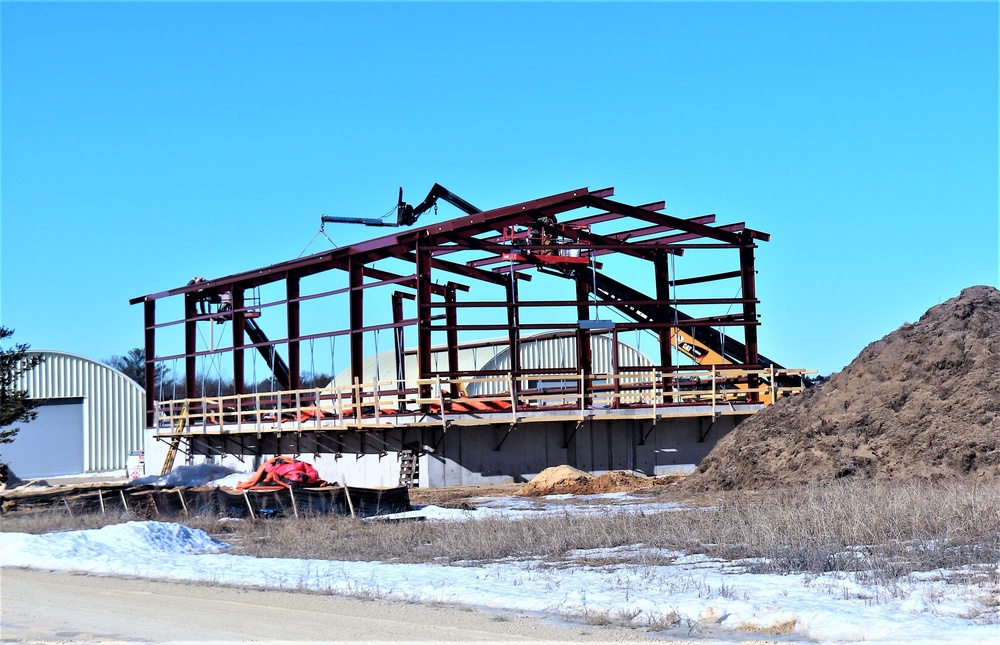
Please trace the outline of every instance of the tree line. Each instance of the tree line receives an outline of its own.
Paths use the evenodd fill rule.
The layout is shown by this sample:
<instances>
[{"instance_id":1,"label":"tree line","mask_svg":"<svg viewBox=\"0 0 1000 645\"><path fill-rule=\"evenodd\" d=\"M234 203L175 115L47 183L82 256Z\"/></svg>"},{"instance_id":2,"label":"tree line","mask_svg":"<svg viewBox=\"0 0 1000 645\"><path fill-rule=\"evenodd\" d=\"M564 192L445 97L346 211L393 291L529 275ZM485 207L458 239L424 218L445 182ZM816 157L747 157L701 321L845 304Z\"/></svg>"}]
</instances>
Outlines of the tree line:
<instances>
[{"instance_id":1,"label":"tree line","mask_svg":"<svg viewBox=\"0 0 1000 645\"><path fill-rule=\"evenodd\" d=\"M155 369L153 397L159 400L167 400L185 398L186 380L183 375L174 376L168 367L162 364L157 364ZM133 348L123 355L115 355L103 362L121 372L145 388L146 373L145 351L141 348ZM197 374L195 388L198 396L226 396L235 394L235 385L233 380L204 373ZM301 379L301 389L325 388L334 378L329 374L305 372ZM272 375L255 383L249 382L244 384L244 392L273 392L283 389Z\"/></svg>"}]
</instances>

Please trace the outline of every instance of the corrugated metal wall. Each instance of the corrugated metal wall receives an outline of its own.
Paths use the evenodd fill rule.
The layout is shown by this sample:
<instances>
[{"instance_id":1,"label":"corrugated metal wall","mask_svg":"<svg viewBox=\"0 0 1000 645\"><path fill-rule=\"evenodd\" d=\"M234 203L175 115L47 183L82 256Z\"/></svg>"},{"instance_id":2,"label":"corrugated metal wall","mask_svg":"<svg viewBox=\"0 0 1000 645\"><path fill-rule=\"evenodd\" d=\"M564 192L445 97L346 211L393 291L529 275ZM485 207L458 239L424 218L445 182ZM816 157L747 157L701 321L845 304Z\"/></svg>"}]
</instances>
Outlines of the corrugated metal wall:
<instances>
[{"instance_id":1,"label":"corrugated metal wall","mask_svg":"<svg viewBox=\"0 0 1000 645\"><path fill-rule=\"evenodd\" d=\"M145 424L145 393L142 387L120 372L94 360L64 352L44 350L30 353L43 355L45 360L19 379L16 388L26 390L30 398L51 399L82 397L84 401L84 464L87 472L125 468L126 457L130 451L141 449ZM21 432L30 432L30 425L23 425Z\"/></svg>"},{"instance_id":2,"label":"corrugated metal wall","mask_svg":"<svg viewBox=\"0 0 1000 645\"><path fill-rule=\"evenodd\" d=\"M519 347L521 366L528 369L567 368L575 367L576 359L576 337L566 337L533 339L529 337L522 340ZM613 341L609 334L591 335L592 369L595 375L614 374L612 355ZM651 360L631 346L618 341L618 363L620 367L648 366L652 364ZM485 370L499 370L504 371L510 369L510 353L505 345L493 358L477 369ZM486 382L469 387L470 393L483 395L500 393L509 389L504 383Z\"/></svg>"}]
</instances>

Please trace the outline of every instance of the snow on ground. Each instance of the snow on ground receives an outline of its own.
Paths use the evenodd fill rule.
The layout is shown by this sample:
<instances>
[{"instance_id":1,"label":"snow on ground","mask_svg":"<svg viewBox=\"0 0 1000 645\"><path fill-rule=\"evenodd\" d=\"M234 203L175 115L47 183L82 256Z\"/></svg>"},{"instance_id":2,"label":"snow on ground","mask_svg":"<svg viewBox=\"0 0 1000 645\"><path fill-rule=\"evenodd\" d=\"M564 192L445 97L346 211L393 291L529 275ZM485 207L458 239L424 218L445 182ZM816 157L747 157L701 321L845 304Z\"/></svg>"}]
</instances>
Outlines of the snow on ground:
<instances>
[{"instance_id":1,"label":"snow on ground","mask_svg":"<svg viewBox=\"0 0 1000 645\"><path fill-rule=\"evenodd\" d=\"M504 497L483 497L470 500L476 505L473 509L444 508L432 505L419 507L412 511L371 519L415 519L420 518L441 521L465 521L479 519L530 519L552 514L571 513L575 515L606 515L610 513L655 513L689 509L688 505L673 503L653 503L621 492L586 495L552 495L539 498Z\"/></svg>"},{"instance_id":2,"label":"snow on ground","mask_svg":"<svg viewBox=\"0 0 1000 645\"><path fill-rule=\"evenodd\" d=\"M681 628L710 624L717 628L758 632L790 632L790 637L828 642L921 643L1000 643L1000 624L977 624L997 621L997 589L945 583L946 571L915 575L889 588L859 584L846 574L761 575L748 573L742 564L682 553L659 554L675 558L670 565L645 567L615 562L646 548L642 546L571 552L563 563L530 559L468 566L253 558L225 553L227 546L203 532L172 523L132 522L93 530L40 534L0 533L0 566L297 590L423 602L436 602L567 617L603 616L618 624L630 620L635 626L666 625L676 620ZM493 517L536 517L543 513L589 512L595 496L554 496L533 502L517 498L482 499L478 510L461 510L424 507L405 515L451 521ZM675 505L651 507L626 494L614 494L623 509L670 511Z\"/></svg>"}]
</instances>

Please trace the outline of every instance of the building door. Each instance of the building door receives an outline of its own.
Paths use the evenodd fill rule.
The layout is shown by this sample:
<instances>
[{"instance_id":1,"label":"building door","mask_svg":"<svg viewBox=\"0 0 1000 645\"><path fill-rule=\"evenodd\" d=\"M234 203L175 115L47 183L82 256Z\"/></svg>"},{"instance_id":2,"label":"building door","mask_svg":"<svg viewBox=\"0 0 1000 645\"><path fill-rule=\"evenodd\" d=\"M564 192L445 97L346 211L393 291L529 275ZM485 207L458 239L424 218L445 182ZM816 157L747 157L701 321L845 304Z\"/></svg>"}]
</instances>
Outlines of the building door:
<instances>
[{"instance_id":1,"label":"building door","mask_svg":"<svg viewBox=\"0 0 1000 645\"><path fill-rule=\"evenodd\" d=\"M0 446L0 460L8 464L12 473L22 480L84 473L84 398L66 398L51 400L37 408L37 418L29 423L13 424L20 429L13 442Z\"/></svg>"}]
</instances>

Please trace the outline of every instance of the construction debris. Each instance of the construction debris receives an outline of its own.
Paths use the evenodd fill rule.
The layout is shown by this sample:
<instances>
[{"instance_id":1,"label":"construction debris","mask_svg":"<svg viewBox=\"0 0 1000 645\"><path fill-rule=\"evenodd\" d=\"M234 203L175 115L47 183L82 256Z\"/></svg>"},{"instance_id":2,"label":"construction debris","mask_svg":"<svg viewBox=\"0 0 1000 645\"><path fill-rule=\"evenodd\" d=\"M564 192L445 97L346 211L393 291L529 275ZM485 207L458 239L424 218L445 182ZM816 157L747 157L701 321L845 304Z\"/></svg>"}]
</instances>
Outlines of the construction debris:
<instances>
[{"instance_id":1,"label":"construction debris","mask_svg":"<svg viewBox=\"0 0 1000 645\"><path fill-rule=\"evenodd\" d=\"M43 488L26 488L4 491L0 496L0 514L24 514L42 512L64 512L73 515L90 513L107 515L125 513L141 519L154 519L193 515L215 515L246 519L291 516L338 514L367 517L412 511L407 487L400 487L383 489L334 486L281 488L239 491L215 486L180 486L168 488L117 483L105 483Z\"/></svg>"}]
</instances>

